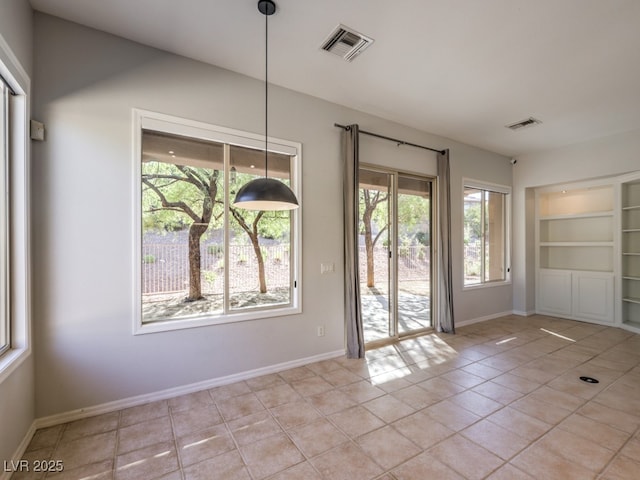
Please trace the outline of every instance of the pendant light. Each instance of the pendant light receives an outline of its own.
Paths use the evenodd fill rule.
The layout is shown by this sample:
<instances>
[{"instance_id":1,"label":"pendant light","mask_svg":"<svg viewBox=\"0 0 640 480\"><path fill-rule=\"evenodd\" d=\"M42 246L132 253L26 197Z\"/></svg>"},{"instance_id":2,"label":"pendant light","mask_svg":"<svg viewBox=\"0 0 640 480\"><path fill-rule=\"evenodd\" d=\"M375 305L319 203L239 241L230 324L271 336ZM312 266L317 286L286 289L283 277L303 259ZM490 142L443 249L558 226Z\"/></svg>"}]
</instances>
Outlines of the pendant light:
<instances>
[{"instance_id":1,"label":"pendant light","mask_svg":"<svg viewBox=\"0 0 640 480\"><path fill-rule=\"evenodd\" d=\"M250 210L290 210L300 207L295 195L289 187L281 181L268 177L268 75L268 17L276 12L276 4L271 0L258 0L258 9L265 17L265 177L252 180L240 188L234 200L234 206Z\"/></svg>"}]
</instances>

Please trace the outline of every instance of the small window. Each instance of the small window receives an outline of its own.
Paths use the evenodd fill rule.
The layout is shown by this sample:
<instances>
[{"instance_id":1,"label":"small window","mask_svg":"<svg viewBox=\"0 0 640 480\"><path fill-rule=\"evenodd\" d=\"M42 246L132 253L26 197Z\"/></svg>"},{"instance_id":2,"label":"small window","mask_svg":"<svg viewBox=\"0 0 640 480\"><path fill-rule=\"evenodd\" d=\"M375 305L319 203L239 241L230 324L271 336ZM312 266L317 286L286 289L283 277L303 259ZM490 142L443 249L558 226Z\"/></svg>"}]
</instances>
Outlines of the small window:
<instances>
[{"instance_id":1,"label":"small window","mask_svg":"<svg viewBox=\"0 0 640 480\"><path fill-rule=\"evenodd\" d=\"M464 188L464 287L507 281L509 276L508 260L509 256L509 227L508 216L510 193L509 187L491 186L478 182L465 181Z\"/></svg>"},{"instance_id":2,"label":"small window","mask_svg":"<svg viewBox=\"0 0 640 480\"><path fill-rule=\"evenodd\" d=\"M299 210L273 212L244 210L233 206L235 195L241 186L253 179L267 174L289 185L299 197L297 175L300 159L300 145L292 142L270 143L266 170L264 140L250 134L174 118L164 122L164 116L142 113L138 127L140 146L138 190L140 201L140 240L139 257L140 311L139 332L171 329L289 314L299 312Z\"/></svg>"},{"instance_id":3,"label":"small window","mask_svg":"<svg viewBox=\"0 0 640 480\"><path fill-rule=\"evenodd\" d=\"M9 350L11 334L10 329L11 324L10 319L10 225L9 198L10 193L9 174L9 90L2 79L0 79L0 146L1 150L0 181L2 188L0 196L0 309L0 355Z\"/></svg>"}]
</instances>

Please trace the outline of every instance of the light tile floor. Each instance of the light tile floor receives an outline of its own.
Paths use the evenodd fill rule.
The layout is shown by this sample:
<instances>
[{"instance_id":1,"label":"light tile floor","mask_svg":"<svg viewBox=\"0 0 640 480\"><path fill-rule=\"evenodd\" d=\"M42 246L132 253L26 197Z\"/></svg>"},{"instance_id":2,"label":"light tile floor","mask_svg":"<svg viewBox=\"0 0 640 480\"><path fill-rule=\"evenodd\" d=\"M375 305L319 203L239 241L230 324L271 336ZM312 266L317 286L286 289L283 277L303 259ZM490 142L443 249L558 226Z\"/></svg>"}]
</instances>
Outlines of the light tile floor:
<instances>
[{"instance_id":1,"label":"light tile floor","mask_svg":"<svg viewBox=\"0 0 640 480\"><path fill-rule=\"evenodd\" d=\"M640 337L623 330L541 316L525 317L510 316L458 329L458 335L431 334L368 352L364 360L338 358L171 399L148 404L37 431L24 458L30 460L49 458L64 461L65 472L44 476L17 474L12 478L90 479L239 480L330 480L521 479L567 480L599 478L603 480L640 479ZM587 384L578 379L584 375L597 377L599 384Z\"/></svg>"}]
</instances>

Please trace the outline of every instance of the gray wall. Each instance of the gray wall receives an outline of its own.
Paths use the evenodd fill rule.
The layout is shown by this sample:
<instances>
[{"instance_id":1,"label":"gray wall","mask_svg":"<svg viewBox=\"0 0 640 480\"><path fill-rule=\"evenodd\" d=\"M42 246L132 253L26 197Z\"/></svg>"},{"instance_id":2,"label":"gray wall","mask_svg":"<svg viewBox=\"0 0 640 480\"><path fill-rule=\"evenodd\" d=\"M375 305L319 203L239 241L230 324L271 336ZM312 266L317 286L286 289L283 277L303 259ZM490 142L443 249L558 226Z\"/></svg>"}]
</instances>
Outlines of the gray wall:
<instances>
[{"instance_id":1,"label":"gray wall","mask_svg":"<svg viewBox=\"0 0 640 480\"><path fill-rule=\"evenodd\" d=\"M23 439L34 419L34 370L33 355L31 355L23 362L6 378L0 384L0 419L2 419L2 427L0 437L0 461L11 459ZM0 4L0 34L13 55L27 75L31 77L32 63L32 13L31 8L26 0L3 0ZM0 52L0 59L4 65L12 69L10 65L11 61L5 52ZM15 78L20 78L19 72L11 71Z\"/></svg>"},{"instance_id":2,"label":"gray wall","mask_svg":"<svg viewBox=\"0 0 640 480\"><path fill-rule=\"evenodd\" d=\"M29 4L28 0L2 0L0 3L0 34L11 49L13 54L18 60L25 71L30 77L32 70L32 37L33 33L32 20L33 12Z\"/></svg>"},{"instance_id":3,"label":"gray wall","mask_svg":"<svg viewBox=\"0 0 640 480\"><path fill-rule=\"evenodd\" d=\"M342 212L340 132L333 123L359 123L362 128L441 148L450 147L452 159L454 252L461 254L461 176L510 185L511 167L507 158L421 132L278 87L270 88L270 135L303 143L303 314L140 336L132 336L133 309L133 181L131 109L137 107L255 133L263 132L263 84L257 80L143 46L49 16L35 14L35 116L47 124L47 141L34 146L34 212L35 318L37 416L45 416L343 349L344 341L342 270ZM512 310L511 286L461 293L462 262L456 257L456 310L459 321ZM434 173L432 156L418 162L414 154L398 157L404 169L426 174ZM386 154L385 146L367 156L366 162L394 165ZM320 262L336 262L334 275L320 275ZM326 336L316 337L317 325L325 325Z\"/></svg>"}]
</instances>

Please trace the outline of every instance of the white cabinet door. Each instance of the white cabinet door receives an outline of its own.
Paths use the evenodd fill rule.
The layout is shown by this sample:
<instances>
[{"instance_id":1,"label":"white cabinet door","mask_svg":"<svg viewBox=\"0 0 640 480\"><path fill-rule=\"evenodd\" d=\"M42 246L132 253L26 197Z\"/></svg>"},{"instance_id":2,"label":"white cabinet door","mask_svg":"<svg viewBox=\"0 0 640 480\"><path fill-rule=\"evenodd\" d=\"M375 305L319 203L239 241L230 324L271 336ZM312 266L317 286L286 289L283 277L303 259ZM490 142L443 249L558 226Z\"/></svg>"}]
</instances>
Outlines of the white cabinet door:
<instances>
[{"instance_id":1,"label":"white cabinet door","mask_svg":"<svg viewBox=\"0 0 640 480\"><path fill-rule=\"evenodd\" d=\"M602 322L613 323L614 320L613 315L614 310L613 305L613 299L614 279L613 275L608 273L586 272L572 272L572 287L573 311L572 316L577 318Z\"/></svg>"},{"instance_id":2,"label":"white cabinet door","mask_svg":"<svg viewBox=\"0 0 640 480\"><path fill-rule=\"evenodd\" d=\"M540 269L538 276L538 306L537 310L541 313L564 316L571 316L572 312L572 291L571 271Z\"/></svg>"}]
</instances>

